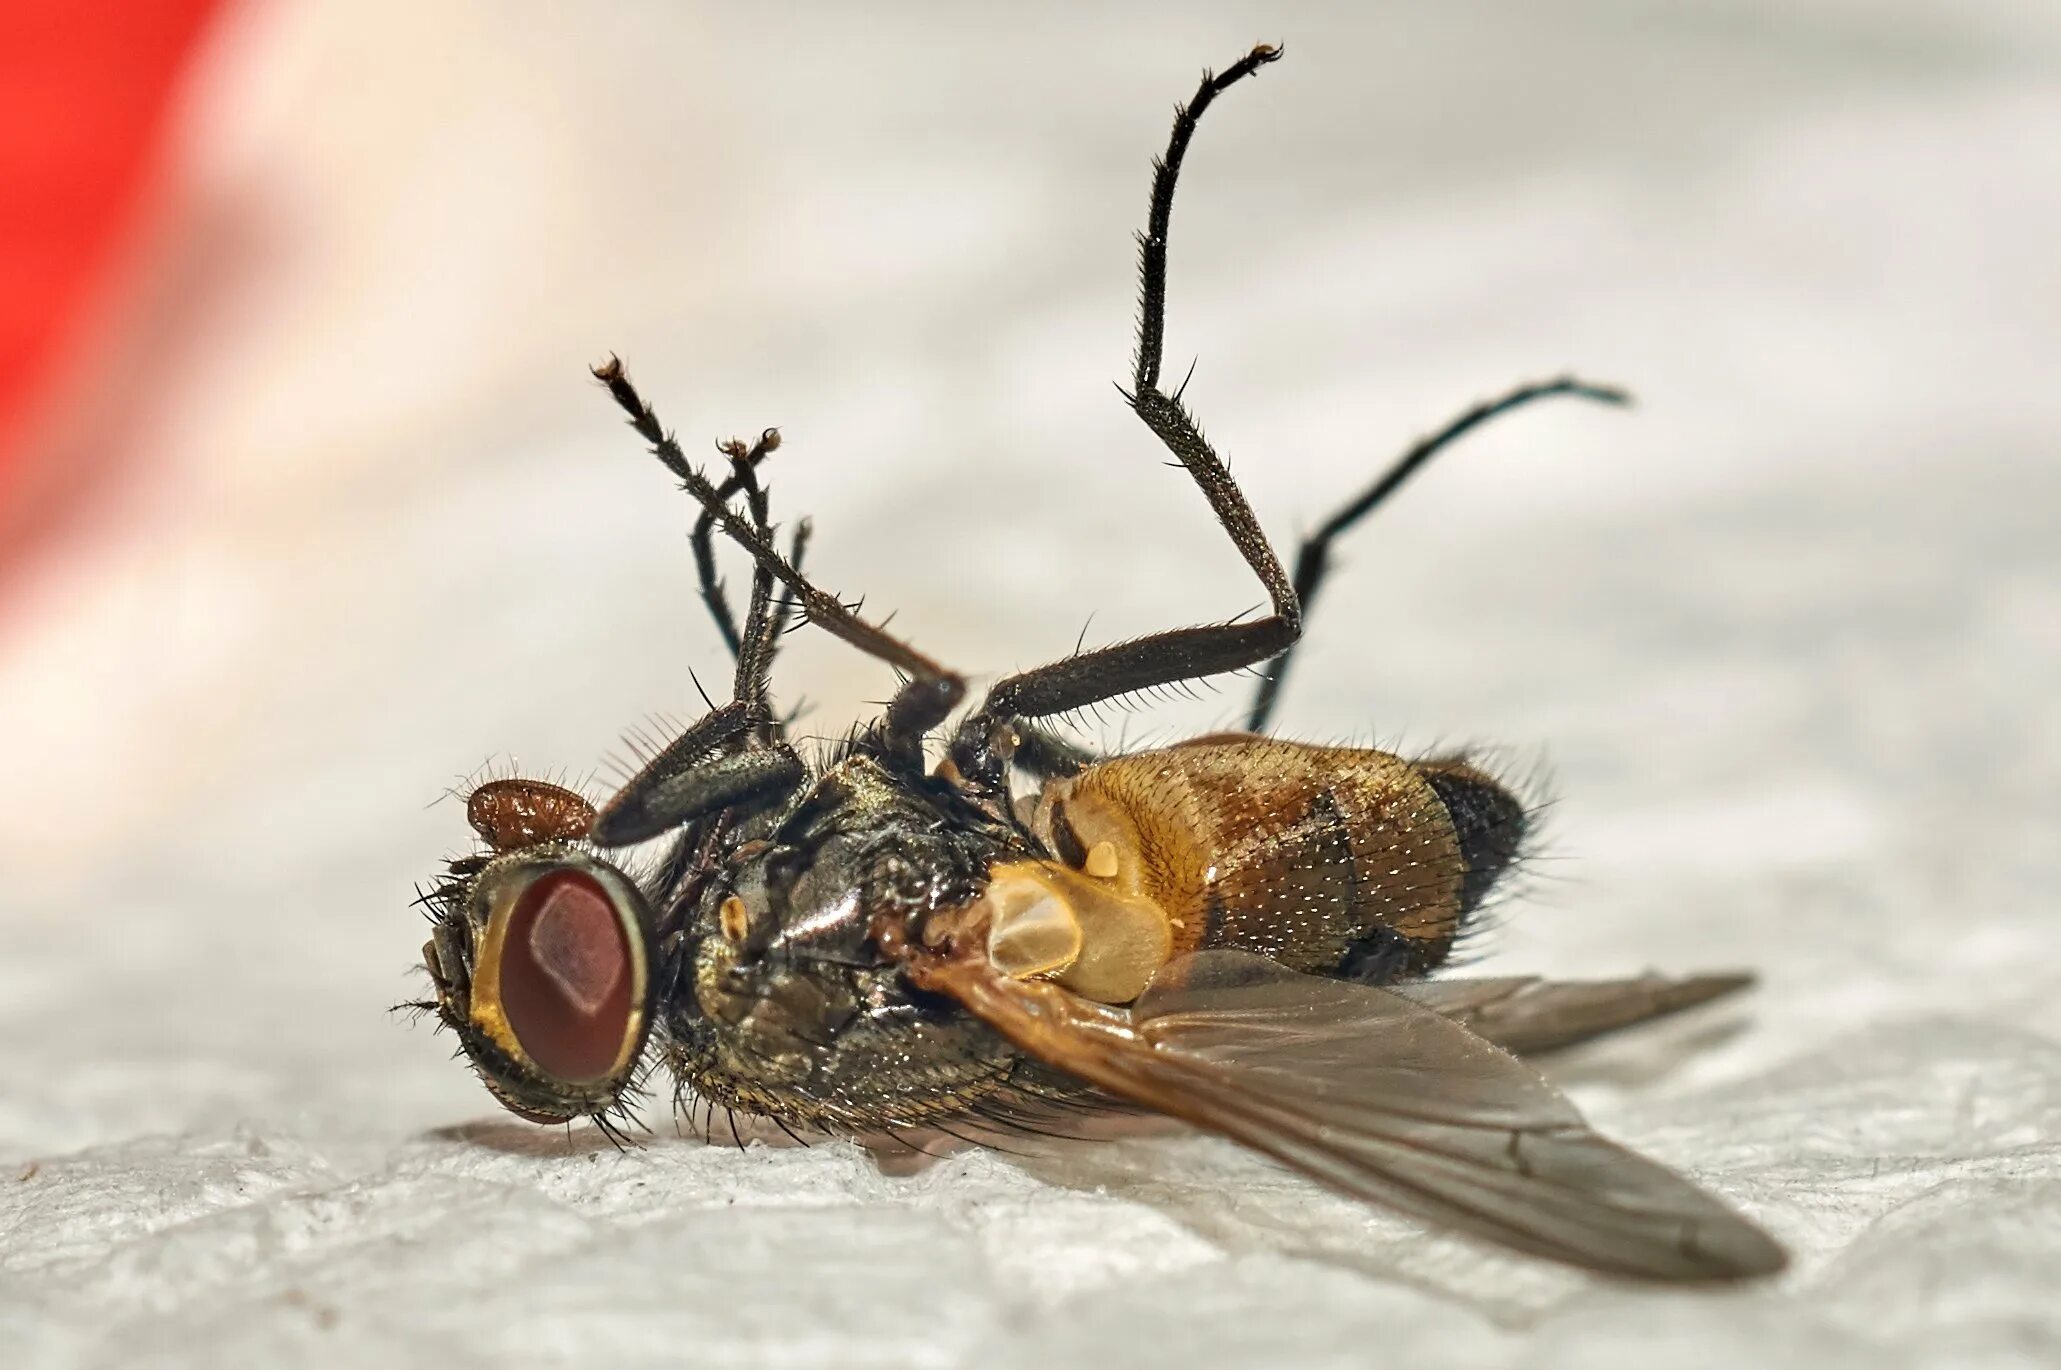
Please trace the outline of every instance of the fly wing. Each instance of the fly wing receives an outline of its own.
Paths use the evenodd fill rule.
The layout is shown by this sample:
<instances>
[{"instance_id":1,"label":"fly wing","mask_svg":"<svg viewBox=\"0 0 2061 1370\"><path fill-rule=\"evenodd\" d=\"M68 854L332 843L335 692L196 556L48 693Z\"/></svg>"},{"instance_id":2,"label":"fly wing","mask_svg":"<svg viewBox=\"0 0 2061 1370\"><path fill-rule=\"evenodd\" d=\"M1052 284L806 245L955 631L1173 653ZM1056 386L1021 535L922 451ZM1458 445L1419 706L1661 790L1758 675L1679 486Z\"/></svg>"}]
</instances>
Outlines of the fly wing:
<instances>
[{"instance_id":1,"label":"fly wing","mask_svg":"<svg viewBox=\"0 0 2061 1370\"><path fill-rule=\"evenodd\" d=\"M1250 953L1214 951L1183 957L1162 971L1128 1015L1078 998L1050 984L1008 979L976 960L938 965L925 977L1026 1051L1113 1093L1259 1150L1342 1192L1536 1254L1615 1274L1688 1282L1770 1274L1786 1264L1781 1247L1727 1205L1668 1170L1596 1135L1564 1096L1513 1056L1440 1012L1383 989L1299 975Z\"/></svg>"},{"instance_id":2,"label":"fly wing","mask_svg":"<svg viewBox=\"0 0 2061 1370\"><path fill-rule=\"evenodd\" d=\"M1613 1031L1696 1006L1750 986L1754 977L1744 973L1716 973L1678 978L1654 974L1617 980L1557 981L1528 977L1434 980L1391 986L1393 992L1436 1010L1506 1050L1527 1056L1567 1047Z\"/></svg>"}]
</instances>

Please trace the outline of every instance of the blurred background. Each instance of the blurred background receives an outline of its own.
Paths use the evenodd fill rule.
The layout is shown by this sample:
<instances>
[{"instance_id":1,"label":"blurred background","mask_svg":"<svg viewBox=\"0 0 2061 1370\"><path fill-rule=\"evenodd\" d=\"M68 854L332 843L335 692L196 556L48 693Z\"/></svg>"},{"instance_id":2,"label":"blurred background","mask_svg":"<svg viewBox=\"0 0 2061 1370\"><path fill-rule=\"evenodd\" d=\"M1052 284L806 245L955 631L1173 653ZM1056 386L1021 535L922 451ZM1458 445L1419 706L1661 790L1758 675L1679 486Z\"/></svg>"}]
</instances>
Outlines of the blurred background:
<instances>
[{"instance_id":1,"label":"blurred background","mask_svg":"<svg viewBox=\"0 0 2061 1370\"><path fill-rule=\"evenodd\" d=\"M286 1250L351 1246L367 1214L426 1213L422 1172L457 1183L476 1147L434 1131L494 1112L441 1040L382 1011L418 989L413 885L470 836L450 791L487 766L610 780L626 727L691 715L725 661L693 594L687 506L584 372L614 350L690 449L776 424L775 517L814 516L813 570L979 681L1117 636L1239 612L1260 596L1197 497L1120 403L1149 160L1200 69L1277 40L1288 58L1213 110L1189 160L1174 231L1168 370L1199 360L1188 396L1284 551L1416 435L1512 383L1572 370L1637 392L1630 413L1547 403L1470 438L1349 543L1276 719L1287 734L1403 748L1491 742L1514 773L1551 775L1550 844L1488 967L1584 974L1749 964L1766 982L1737 1025L1654 1067L1575 1076L1595 1116L1716 1178L1796 1246L1818 1300L1766 1303L1750 1333L1856 1357L2053 1346L2053 1238L2005 1242L2028 1297L1969 1295L1965 1321L1883 1313L1942 1280L1930 1227L1882 1238L1881 1218L1966 1164L2010 1180L1980 1223L2061 1197L2055 820L2060 817L2061 9L2013 0L1591 0L1330 6L740 6L141 0L69 9L0 3L0 932L0 1159L37 1178L0 1201L0 1324L53 1363L291 1337L307 1318L263 1272ZM798 634L779 684L830 735L887 694L886 673L819 635ZM195 1251L162 1234L250 1204L252 1193L346 1195L327 1219ZM1234 720L1247 684L1108 720L1101 741L1165 740ZM1310 1364L1353 1307L1407 1329L1415 1304L1300 1274ZM779 1181L871 1213L913 1202L818 1157ZM557 1151L492 1183L595 1212ZM342 1309L393 1307L391 1255L329 1282ZM1147 1202L1120 1189L1068 1239L1101 1252ZM463 1287L479 1251L409 1226L417 1257ZM695 1144L633 1163L743 1193ZM550 1350L535 1287L494 1335ZM1044 1187L1005 1167L965 1181L1006 1186L1033 1228ZM589 1308L581 1343L636 1360L636 1341ZM1659 1363L1606 1317L1562 1332ZM125 1258L143 1270L81 1291L80 1271ZM1153 1236L1107 1278L1159 1271ZM401 1355L360 1327L358 1353Z\"/></svg>"}]
</instances>

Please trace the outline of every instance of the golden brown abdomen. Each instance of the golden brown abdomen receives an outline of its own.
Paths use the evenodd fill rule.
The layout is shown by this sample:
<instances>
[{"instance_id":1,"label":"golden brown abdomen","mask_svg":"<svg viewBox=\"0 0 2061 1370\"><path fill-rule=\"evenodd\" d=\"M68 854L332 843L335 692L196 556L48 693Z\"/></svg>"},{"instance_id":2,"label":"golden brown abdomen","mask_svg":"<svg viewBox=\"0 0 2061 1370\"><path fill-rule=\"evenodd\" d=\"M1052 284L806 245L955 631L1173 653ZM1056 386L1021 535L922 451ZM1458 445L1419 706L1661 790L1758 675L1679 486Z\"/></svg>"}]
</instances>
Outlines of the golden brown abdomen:
<instances>
[{"instance_id":1,"label":"golden brown abdomen","mask_svg":"<svg viewBox=\"0 0 2061 1370\"><path fill-rule=\"evenodd\" d=\"M1114 881L1126 893L1147 896L1165 909L1173 926L1174 952L1226 947L1258 951L1296 970L1383 981L1420 975L1444 961L1462 922L1515 854L1524 830L1524 809L1505 789L1461 760L1414 762L1377 750L1314 746L1258 737L1232 736L1119 757L1047 786L1038 800L1034 826L1064 860L1079 865L1106 842L1116 855Z\"/></svg>"}]
</instances>

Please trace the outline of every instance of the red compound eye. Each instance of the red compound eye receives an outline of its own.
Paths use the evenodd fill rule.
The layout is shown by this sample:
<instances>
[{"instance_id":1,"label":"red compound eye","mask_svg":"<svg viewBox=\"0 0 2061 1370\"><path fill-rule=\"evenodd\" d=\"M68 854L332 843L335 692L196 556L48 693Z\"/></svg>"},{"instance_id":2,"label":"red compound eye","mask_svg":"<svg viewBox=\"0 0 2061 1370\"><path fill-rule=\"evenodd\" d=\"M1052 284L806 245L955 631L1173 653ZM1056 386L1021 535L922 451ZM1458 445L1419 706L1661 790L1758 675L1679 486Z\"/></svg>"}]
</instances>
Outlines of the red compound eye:
<instances>
[{"instance_id":1,"label":"red compound eye","mask_svg":"<svg viewBox=\"0 0 2061 1370\"><path fill-rule=\"evenodd\" d=\"M584 1084L604 1080L615 1066L631 1031L634 964L629 936L610 893L591 875L576 869L556 869L536 879L522 893L510 914L502 944L499 993L503 1013L524 1051L542 1072L565 1083Z\"/></svg>"}]
</instances>

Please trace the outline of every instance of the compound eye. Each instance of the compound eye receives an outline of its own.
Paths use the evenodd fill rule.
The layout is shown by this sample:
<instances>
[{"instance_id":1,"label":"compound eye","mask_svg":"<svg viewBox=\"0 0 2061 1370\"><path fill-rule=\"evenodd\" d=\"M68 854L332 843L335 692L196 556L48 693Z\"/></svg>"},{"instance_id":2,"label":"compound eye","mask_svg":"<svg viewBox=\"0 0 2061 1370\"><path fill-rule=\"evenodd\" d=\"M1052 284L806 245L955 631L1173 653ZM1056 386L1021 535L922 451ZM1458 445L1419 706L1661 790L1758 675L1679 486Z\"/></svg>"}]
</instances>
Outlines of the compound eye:
<instances>
[{"instance_id":1,"label":"compound eye","mask_svg":"<svg viewBox=\"0 0 2061 1370\"><path fill-rule=\"evenodd\" d=\"M568 1084L591 1084L612 1076L638 1027L634 995L638 949L631 941L634 918L596 878L579 868L557 868L538 877L523 890L509 914L501 942L498 998L507 1023L526 1055L546 1075Z\"/></svg>"}]
</instances>

